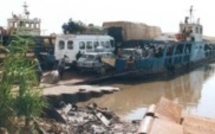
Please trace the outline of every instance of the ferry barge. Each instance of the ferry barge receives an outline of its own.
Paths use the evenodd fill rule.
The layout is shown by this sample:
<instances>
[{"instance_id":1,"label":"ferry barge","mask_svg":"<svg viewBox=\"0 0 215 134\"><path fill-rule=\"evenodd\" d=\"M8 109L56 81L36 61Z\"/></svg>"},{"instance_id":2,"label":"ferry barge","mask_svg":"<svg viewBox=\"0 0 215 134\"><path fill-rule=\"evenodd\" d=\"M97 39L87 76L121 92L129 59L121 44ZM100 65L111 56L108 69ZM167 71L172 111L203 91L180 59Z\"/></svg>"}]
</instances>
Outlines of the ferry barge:
<instances>
[{"instance_id":1,"label":"ferry barge","mask_svg":"<svg viewBox=\"0 0 215 134\"><path fill-rule=\"evenodd\" d=\"M185 17L185 21L179 25L180 30L176 37L177 40L134 40L124 42L119 49L120 51L115 59L102 59L102 61L113 66L114 70L106 75L100 75L93 78L80 83L96 83L103 80L111 79L116 78L116 80L120 78L136 78L144 80L148 80L151 78L163 78L167 76L167 78L172 78L168 76L175 76L182 73L187 72L197 67L214 61L215 57L215 42L209 40L205 40L203 36L203 27L200 23L200 20L194 21L192 12L193 10L191 6L190 13L190 17ZM123 51L128 49L132 50L136 50L135 53L131 55L127 58L123 57ZM148 56L144 55L144 51L148 51ZM137 50L142 50L138 52Z\"/></svg>"},{"instance_id":2,"label":"ferry barge","mask_svg":"<svg viewBox=\"0 0 215 134\"><path fill-rule=\"evenodd\" d=\"M135 56L131 56L129 59L117 58L115 62L115 68L118 73L123 71L124 76L140 76L149 77L153 75L157 77L160 73L161 74L167 75L189 70L200 65L214 60L215 52L215 43L213 42L207 41L203 39L203 27L200 23L199 19L195 22L193 19L192 8L191 6L190 13L190 17L185 17L185 22L180 24L180 31L177 35L177 41L163 40L157 41L159 40L151 40L133 41L127 42L122 45L123 46L122 51L125 49L130 48L142 49L142 51L147 51L150 53L152 53L151 56L144 56L141 54L136 53Z\"/></svg>"}]
</instances>

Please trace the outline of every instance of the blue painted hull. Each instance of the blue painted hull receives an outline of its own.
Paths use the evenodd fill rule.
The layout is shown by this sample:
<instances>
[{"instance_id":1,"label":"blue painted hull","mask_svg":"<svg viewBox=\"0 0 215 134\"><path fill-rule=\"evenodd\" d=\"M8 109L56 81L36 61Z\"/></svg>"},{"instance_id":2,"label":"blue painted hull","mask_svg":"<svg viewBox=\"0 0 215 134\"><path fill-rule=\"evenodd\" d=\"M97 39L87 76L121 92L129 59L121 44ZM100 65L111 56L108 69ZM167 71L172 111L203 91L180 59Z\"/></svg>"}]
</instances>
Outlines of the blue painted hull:
<instances>
[{"instance_id":1,"label":"blue painted hull","mask_svg":"<svg viewBox=\"0 0 215 134\"><path fill-rule=\"evenodd\" d=\"M191 42L183 42L183 44L185 44L182 52L178 54L179 53L176 53L178 44L182 44L179 42L174 42L171 44L175 44L175 48L173 49L173 53L171 56L167 55L167 47L165 48L164 53L162 57L142 58L133 60L133 63L129 63L128 60L122 59L117 59L115 63L115 67L117 72L122 72L124 73L123 77L140 77L138 76L145 77L156 77L172 75L182 72L187 71L193 68L206 63L215 59L215 49L212 49L208 50L201 47L205 45L205 43L201 43L198 48L197 46L199 45L194 42L190 43ZM188 53L185 52L186 46L186 44L191 44L190 47L190 52ZM213 44L209 44L214 47L215 47L215 45ZM168 45L164 43L162 45L166 46ZM198 54L196 55L193 54Z\"/></svg>"}]
</instances>

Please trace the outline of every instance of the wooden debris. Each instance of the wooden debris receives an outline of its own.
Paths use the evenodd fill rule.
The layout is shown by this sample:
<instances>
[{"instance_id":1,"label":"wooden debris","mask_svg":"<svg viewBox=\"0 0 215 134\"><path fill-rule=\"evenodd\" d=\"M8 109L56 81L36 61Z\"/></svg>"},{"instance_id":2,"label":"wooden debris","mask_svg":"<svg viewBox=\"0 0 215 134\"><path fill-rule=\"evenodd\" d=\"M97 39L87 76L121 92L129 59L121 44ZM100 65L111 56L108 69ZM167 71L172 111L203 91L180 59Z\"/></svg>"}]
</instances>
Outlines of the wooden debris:
<instances>
[{"instance_id":1,"label":"wooden debris","mask_svg":"<svg viewBox=\"0 0 215 134\"><path fill-rule=\"evenodd\" d=\"M155 115L157 118L166 120L171 121L175 123L180 123L181 119L182 111L182 106L171 101L163 97L162 97L157 105L156 112L155 110Z\"/></svg>"},{"instance_id":2,"label":"wooden debris","mask_svg":"<svg viewBox=\"0 0 215 134\"><path fill-rule=\"evenodd\" d=\"M134 133L136 132L139 125L139 123L136 123L121 121L120 118L111 111L106 108L99 107L96 103L91 103L83 107L78 107L77 105L73 104L69 104L64 107L60 109L54 109L56 115L55 115L54 119L61 122L62 124L63 122L65 127L64 127L66 131L70 132L71 134L76 134L82 133L86 134L97 133Z\"/></svg>"},{"instance_id":3,"label":"wooden debris","mask_svg":"<svg viewBox=\"0 0 215 134\"><path fill-rule=\"evenodd\" d=\"M61 102L61 109L53 109L52 114L55 114L55 119L65 124L60 127L57 124L56 127L52 127L52 125L41 125L45 128L52 129L58 134L64 130L69 133L65 134L82 133L86 134L97 133L105 133L109 134L114 133L124 133L153 134L215 134L215 120L207 118L195 116L187 115L182 115L182 108L180 105L173 102L165 98L161 98L160 102L155 106L154 104L149 107L145 115L143 120L140 121L130 122L121 121L118 116L111 111L106 108L101 108L95 103L91 103L83 107L79 107L74 104L69 104L65 106L65 103Z\"/></svg>"},{"instance_id":4,"label":"wooden debris","mask_svg":"<svg viewBox=\"0 0 215 134\"><path fill-rule=\"evenodd\" d=\"M99 112L98 112L94 115L98 116L96 117L99 118L106 127L109 127L110 126L110 122L104 115Z\"/></svg>"}]
</instances>

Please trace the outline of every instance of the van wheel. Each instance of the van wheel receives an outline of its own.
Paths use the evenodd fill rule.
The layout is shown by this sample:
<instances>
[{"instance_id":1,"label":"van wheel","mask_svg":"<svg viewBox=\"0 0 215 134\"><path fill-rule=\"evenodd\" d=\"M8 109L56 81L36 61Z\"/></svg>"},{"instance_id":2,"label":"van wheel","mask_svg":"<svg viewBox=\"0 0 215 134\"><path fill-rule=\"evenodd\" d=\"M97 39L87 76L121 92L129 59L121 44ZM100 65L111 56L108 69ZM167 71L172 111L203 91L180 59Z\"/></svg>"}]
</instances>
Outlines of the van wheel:
<instances>
[{"instance_id":1,"label":"van wheel","mask_svg":"<svg viewBox=\"0 0 215 134\"><path fill-rule=\"evenodd\" d=\"M103 67L101 68L99 73L102 75L106 74L106 70L105 67Z\"/></svg>"}]
</instances>

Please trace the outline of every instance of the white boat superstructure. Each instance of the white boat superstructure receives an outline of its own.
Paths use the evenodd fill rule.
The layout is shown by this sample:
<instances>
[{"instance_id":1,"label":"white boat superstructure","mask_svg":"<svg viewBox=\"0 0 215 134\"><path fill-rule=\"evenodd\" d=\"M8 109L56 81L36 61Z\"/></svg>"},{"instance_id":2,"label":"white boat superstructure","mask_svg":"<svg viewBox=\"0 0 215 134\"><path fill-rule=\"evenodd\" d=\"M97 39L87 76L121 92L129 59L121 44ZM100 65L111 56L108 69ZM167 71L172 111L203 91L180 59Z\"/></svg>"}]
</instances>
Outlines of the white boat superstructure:
<instances>
[{"instance_id":1,"label":"white boat superstructure","mask_svg":"<svg viewBox=\"0 0 215 134\"><path fill-rule=\"evenodd\" d=\"M41 32L40 27L41 20L37 18L30 19L29 14L30 16L30 12L27 10L27 6L28 7L26 3L22 6L24 7L24 11L23 14L17 15L12 13L12 18L9 18L8 21L8 30L10 34L17 33L15 34L22 35L40 35Z\"/></svg>"}]
</instances>

